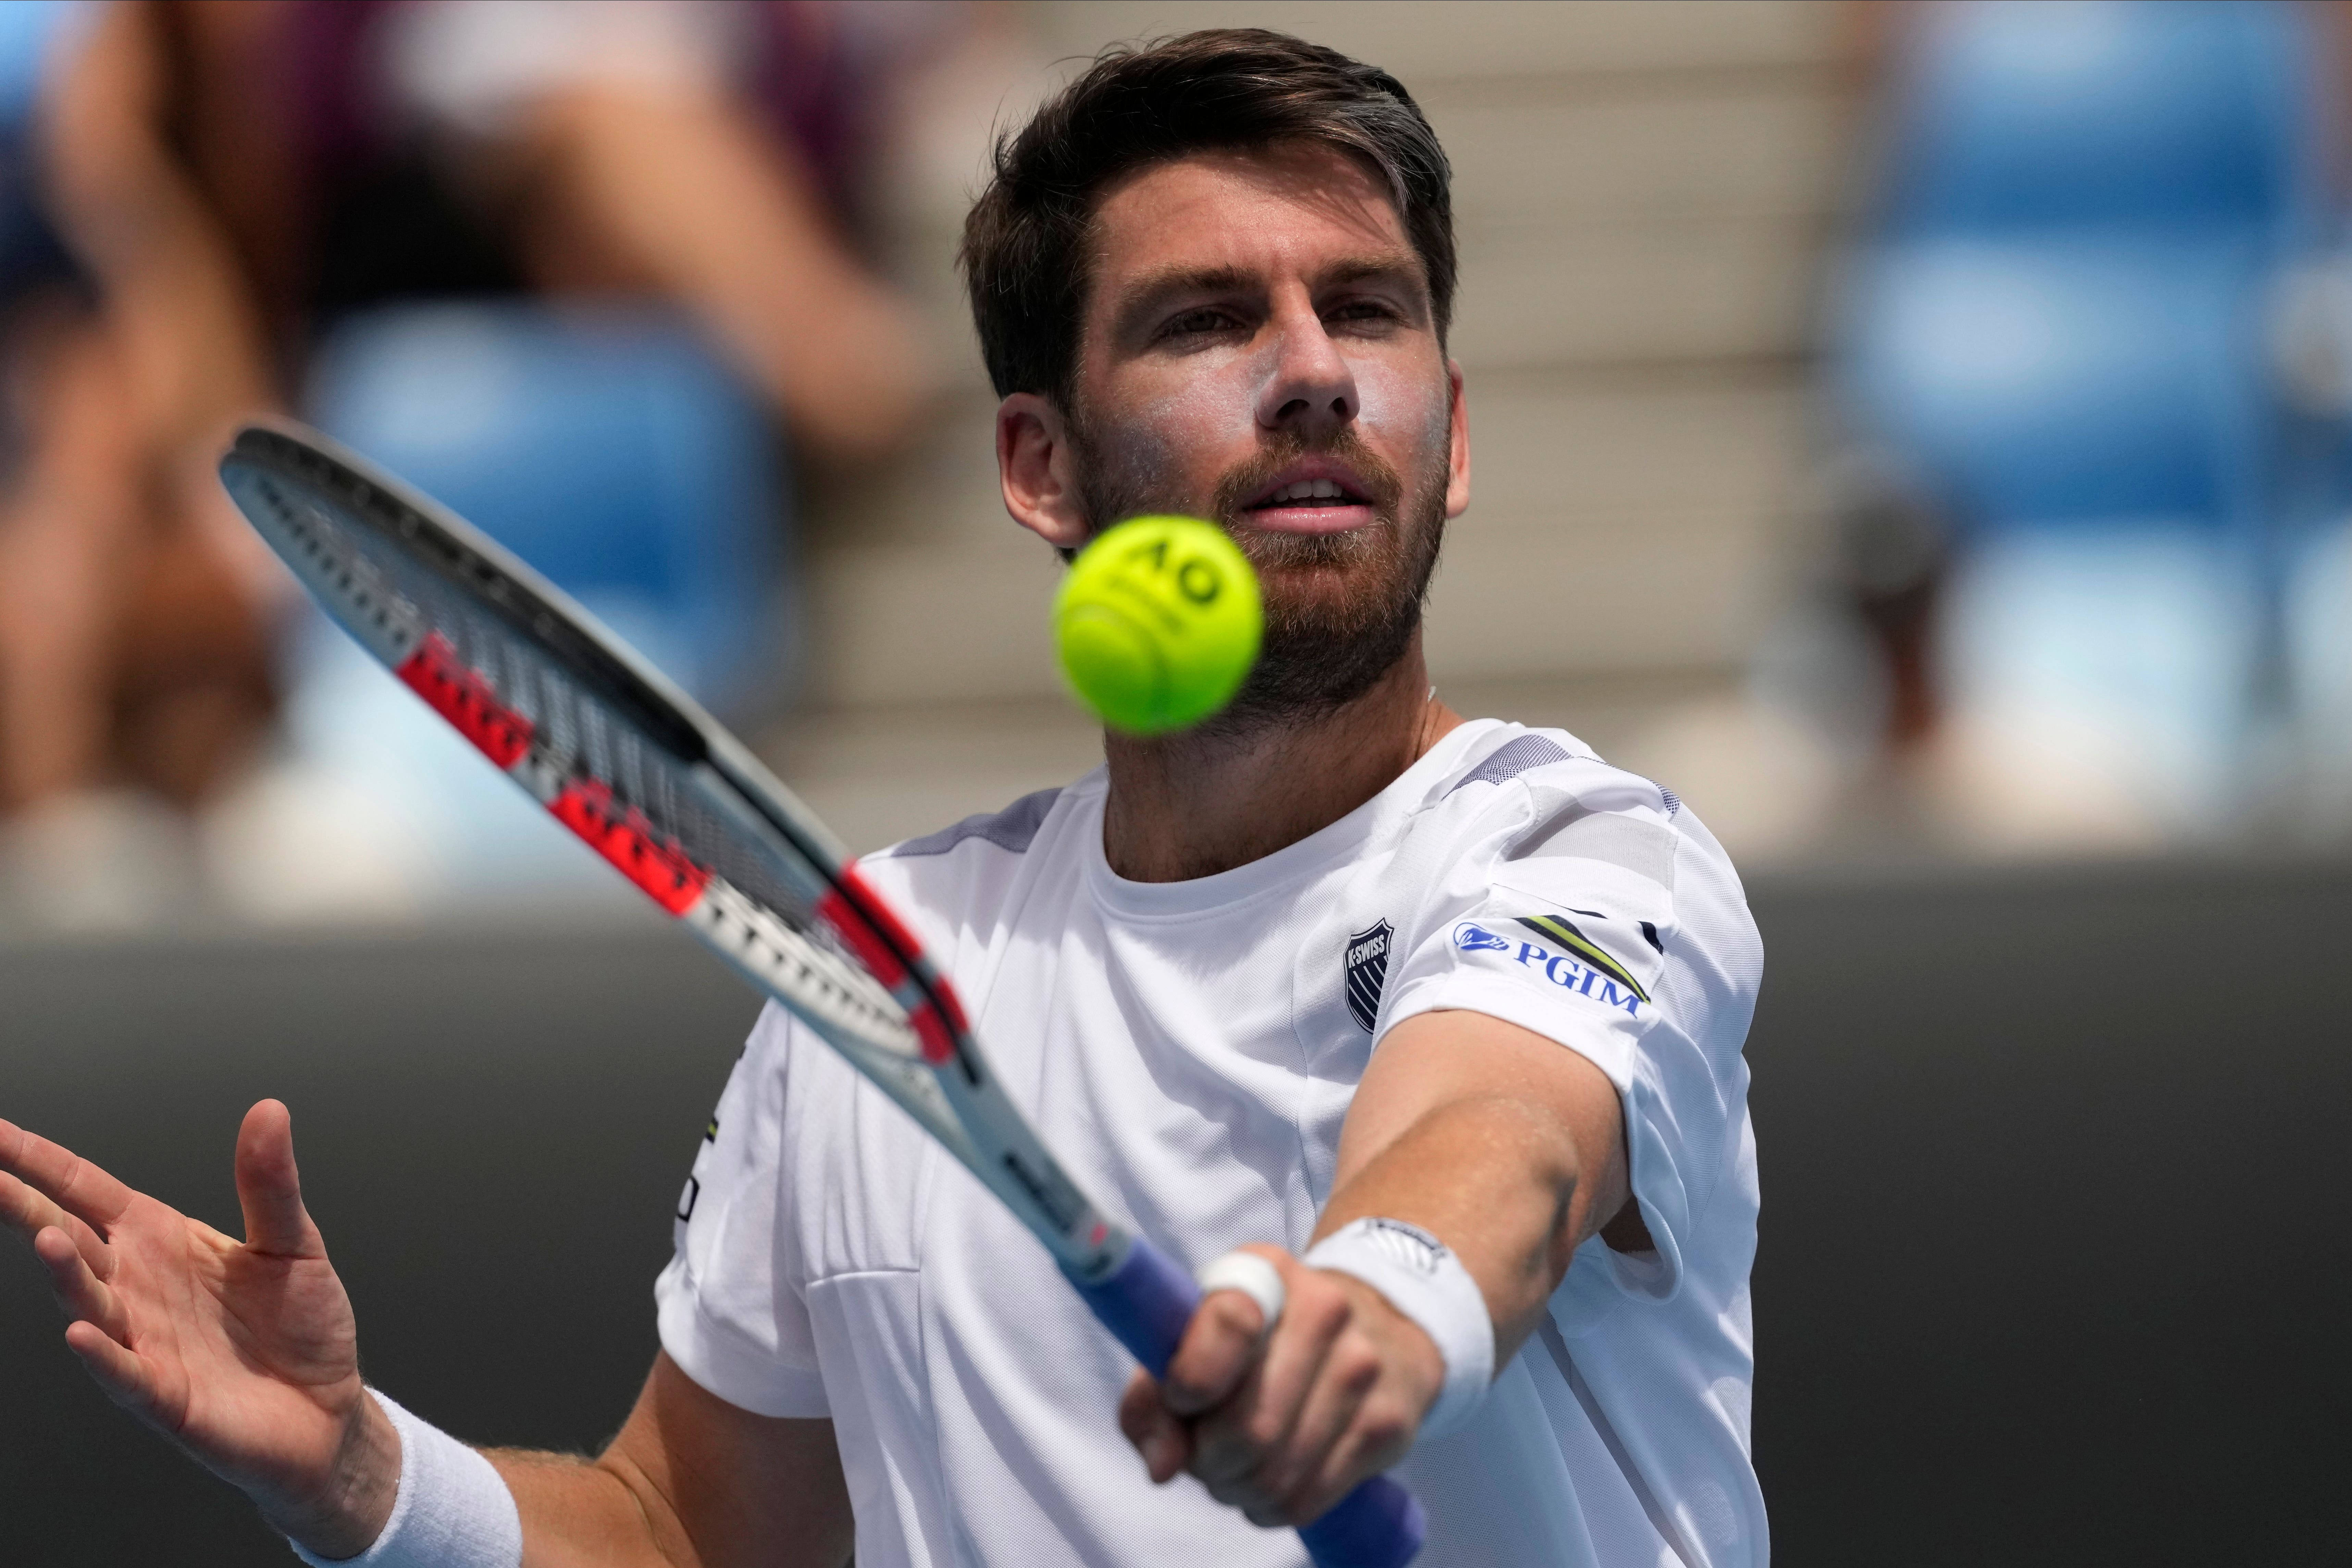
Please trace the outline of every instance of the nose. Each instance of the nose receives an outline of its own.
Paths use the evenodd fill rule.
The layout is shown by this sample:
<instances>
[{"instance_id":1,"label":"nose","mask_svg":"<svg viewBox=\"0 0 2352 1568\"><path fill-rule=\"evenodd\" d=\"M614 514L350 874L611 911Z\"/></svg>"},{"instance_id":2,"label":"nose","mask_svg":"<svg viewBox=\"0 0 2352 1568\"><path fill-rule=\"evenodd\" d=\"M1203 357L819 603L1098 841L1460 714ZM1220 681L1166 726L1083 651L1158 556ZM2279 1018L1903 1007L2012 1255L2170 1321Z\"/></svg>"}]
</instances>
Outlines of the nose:
<instances>
[{"instance_id":1,"label":"nose","mask_svg":"<svg viewBox=\"0 0 2352 1568\"><path fill-rule=\"evenodd\" d=\"M1329 438L1358 417L1360 396L1352 370L1309 300L1298 300L1279 308L1271 325L1276 335L1274 365L1257 397L1256 419L1263 429L1286 431L1311 445Z\"/></svg>"}]
</instances>

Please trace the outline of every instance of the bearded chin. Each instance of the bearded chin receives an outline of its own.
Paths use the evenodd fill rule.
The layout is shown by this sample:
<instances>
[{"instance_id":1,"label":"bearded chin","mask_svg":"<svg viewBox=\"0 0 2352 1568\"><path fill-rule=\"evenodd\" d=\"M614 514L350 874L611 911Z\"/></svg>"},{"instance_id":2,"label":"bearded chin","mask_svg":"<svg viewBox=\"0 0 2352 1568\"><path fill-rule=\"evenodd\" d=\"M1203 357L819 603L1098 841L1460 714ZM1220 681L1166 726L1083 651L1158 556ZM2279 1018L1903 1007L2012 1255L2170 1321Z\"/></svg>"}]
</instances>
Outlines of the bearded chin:
<instances>
[{"instance_id":1,"label":"bearded chin","mask_svg":"<svg viewBox=\"0 0 2352 1568\"><path fill-rule=\"evenodd\" d=\"M1204 734L1238 736L1328 715L1363 695L1394 669L1414 644L1444 526L1444 492L1422 490L1420 516L1403 520L1390 512L1370 528L1338 535L1244 534L1244 548L1259 570L1267 614L1259 660L1234 701L1202 727Z\"/></svg>"},{"instance_id":2,"label":"bearded chin","mask_svg":"<svg viewBox=\"0 0 2352 1568\"><path fill-rule=\"evenodd\" d=\"M1404 486L1366 449L1351 441L1346 454L1375 482L1377 521L1347 533L1319 535L1265 532L1249 527L1231 481L1222 487L1212 511L1258 570L1266 613L1258 662L1232 703L1193 731L1204 737L1238 738L1330 713L1365 694L1402 660L1413 645L1444 531L1446 476L1444 458L1412 487ZM1193 510L1156 493L1154 487L1095 461L1081 439L1081 496L1093 533L1134 515Z\"/></svg>"}]
</instances>

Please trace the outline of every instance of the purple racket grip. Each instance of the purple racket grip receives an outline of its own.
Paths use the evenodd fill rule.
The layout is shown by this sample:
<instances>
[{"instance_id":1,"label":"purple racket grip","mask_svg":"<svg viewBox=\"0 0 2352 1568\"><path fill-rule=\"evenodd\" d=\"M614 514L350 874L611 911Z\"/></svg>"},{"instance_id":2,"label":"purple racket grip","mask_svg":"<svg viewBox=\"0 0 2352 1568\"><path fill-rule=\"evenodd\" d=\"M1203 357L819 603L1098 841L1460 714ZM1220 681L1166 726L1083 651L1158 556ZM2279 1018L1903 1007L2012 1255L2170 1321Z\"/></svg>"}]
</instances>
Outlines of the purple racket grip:
<instances>
[{"instance_id":1,"label":"purple racket grip","mask_svg":"<svg viewBox=\"0 0 2352 1568\"><path fill-rule=\"evenodd\" d=\"M1154 1377L1162 1377L1201 1296L1192 1277L1139 1236L1118 1269L1094 1285L1072 1280L1095 1314ZM1317 1568L1402 1568L1420 1550L1426 1529L1421 1505L1402 1485L1381 1475L1364 1480L1328 1513L1298 1531Z\"/></svg>"}]
</instances>

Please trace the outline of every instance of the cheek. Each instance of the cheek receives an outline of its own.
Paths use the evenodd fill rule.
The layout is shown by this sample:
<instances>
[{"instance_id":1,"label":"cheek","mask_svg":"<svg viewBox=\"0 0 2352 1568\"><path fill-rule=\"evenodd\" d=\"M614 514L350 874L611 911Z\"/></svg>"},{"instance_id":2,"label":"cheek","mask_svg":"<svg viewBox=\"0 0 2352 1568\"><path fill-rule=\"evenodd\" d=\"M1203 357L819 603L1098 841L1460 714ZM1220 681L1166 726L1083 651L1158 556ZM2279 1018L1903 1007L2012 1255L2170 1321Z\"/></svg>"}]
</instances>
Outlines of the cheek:
<instances>
[{"instance_id":1,"label":"cheek","mask_svg":"<svg viewBox=\"0 0 2352 1568\"><path fill-rule=\"evenodd\" d=\"M1360 405L1357 423L1368 440L1409 473L1416 472L1435 454L1444 453L1450 447L1450 396L1443 382L1433 395L1427 373L1417 368L1378 363L1356 368L1356 381Z\"/></svg>"},{"instance_id":2,"label":"cheek","mask_svg":"<svg viewBox=\"0 0 2352 1568\"><path fill-rule=\"evenodd\" d=\"M1197 438L1255 441L1258 405L1269 383L1282 372L1281 353L1270 341L1255 350L1201 366L1180 377L1164 400L1165 416L1171 426L1184 429Z\"/></svg>"},{"instance_id":3,"label":"cheek","mask_svg":"<svg viewBox=\"0 0 2352 1568\"><path fill-rule=\"evenodd\" d=\"M1254 355L1177 379L1148 397L1139 405L1132 448L1138 464L1150 473L1174 478L1198 465L1212 480L1256 445L1255 406L1258 391L1274 368L1269 355L1264 364Z\"/></svg>"}]
</instances>

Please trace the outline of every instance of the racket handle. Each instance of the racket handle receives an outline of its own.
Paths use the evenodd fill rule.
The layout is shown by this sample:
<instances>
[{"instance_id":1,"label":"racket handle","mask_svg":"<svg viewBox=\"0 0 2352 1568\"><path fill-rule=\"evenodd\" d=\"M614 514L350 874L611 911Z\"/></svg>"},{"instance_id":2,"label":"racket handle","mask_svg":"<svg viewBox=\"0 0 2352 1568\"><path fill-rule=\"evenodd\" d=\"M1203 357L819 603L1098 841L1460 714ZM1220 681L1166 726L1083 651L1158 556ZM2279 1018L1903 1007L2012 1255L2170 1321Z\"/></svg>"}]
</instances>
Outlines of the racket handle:
<instances>
[{"instance_id":1,"label":"racket handle","mask_svg":"<svg viewBox=\"0 0 2352 1568\"><path fill-rule=\"evenodd\" d=\"M1139 1236L1118 1270L1094 1285L1072 1281L1097 1316L1154 1377L1163 1377L1202 1295L1192 1277ZM1374 1476L1362 1482L1328 1512L1298 1531L1317 1568L1402 1568L1420 1551L1426 1524L1419 1502L1400 1484L1385 1476Z\"/></svg>"}]
</instances>

